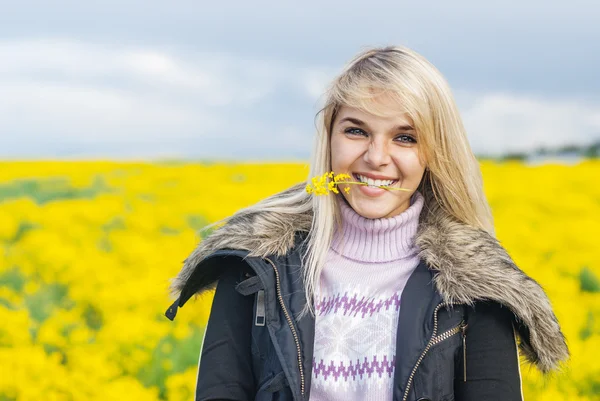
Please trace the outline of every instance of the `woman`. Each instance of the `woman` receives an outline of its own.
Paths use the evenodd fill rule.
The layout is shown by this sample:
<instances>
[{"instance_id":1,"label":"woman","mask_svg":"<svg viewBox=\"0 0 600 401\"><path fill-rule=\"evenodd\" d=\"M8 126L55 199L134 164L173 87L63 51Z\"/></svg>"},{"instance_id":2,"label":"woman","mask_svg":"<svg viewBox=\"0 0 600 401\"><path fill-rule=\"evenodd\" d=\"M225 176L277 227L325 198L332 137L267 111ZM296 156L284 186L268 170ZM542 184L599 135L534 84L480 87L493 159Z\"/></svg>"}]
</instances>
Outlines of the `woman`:
<instances>
[{"instance_id":1,"label":"woman","mask_svg":"<svg viewBox=\"0 0 600 401\"><path fill-rule=\"evenodd\" d=\"M200 358L195 400L522 400L518 350L544 374L556 369L569 357L566 343L549 301L541 287L518 268L494 236L492 216L483 191L481 172L468 143L454 99L443 76L425 58L402 46L366 50L352 60L329 88L313 155L310 176L327 176L328 172L350 175L351 179L338 184L329 196L316 196L309 180L268 198L231 216L198 246L186 260L171 289L180 296L166 313L170 320L192 295L206 290L218 281Z\"/></svg>"}]
</instances>

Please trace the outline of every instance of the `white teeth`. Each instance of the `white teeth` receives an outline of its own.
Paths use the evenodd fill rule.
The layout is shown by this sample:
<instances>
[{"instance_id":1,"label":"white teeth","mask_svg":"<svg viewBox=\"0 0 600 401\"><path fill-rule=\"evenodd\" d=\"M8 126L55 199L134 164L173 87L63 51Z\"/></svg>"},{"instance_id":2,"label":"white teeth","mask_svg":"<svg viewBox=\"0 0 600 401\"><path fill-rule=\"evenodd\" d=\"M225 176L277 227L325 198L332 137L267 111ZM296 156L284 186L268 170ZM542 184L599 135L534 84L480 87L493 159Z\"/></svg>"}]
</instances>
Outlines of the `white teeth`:
<instances>
[{"instance_id":1,"label":"white teeth","mask_svg":"<svg viewBox=\"0 0 600 401\"><path fill-rule=\"evenodd\" d=\"M397 181L395 180L376 180L357 174L356 173L357 178L362 182L366 183L370 186L383 186L381 185L387 186L391 185Z\"/></svg>"}]
</instances>

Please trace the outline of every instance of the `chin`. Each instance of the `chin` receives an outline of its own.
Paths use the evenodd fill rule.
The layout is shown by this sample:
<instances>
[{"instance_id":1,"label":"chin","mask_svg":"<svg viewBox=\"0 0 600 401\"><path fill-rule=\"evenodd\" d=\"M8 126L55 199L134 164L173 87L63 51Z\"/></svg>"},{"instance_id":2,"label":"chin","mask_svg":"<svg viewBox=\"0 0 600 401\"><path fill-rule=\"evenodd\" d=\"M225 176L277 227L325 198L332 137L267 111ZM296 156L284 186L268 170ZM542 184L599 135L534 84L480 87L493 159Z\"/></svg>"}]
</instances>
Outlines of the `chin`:
<instances>
[{"instance_id":1,"label":"chin","mask_svg":"<svg viewBox=\"0 0 600 401\"><path fill-rule=\"evenodd\" d=\"M366 218L373 219L383 218L384 217L388 215L391 211L389 210L371 206L372 207L361 207L357 206L354 210L360 215Z\"/></svg>"}]
</instances>

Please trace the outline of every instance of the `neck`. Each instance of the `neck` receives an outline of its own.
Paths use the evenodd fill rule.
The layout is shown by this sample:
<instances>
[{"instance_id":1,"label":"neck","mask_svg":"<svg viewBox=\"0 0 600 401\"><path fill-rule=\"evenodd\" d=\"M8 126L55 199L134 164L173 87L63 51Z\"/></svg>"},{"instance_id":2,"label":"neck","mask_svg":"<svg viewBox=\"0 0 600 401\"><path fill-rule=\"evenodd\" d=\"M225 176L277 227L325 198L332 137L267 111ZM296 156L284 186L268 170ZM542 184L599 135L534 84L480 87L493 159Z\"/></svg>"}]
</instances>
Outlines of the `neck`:
<instances>
[{"instance_id":1,"label":"neck","mask_svg":"<svg viewBox=\"0 0 600 401\"><path fill-rule=\"evenodd\" d=\"M333 250L351 259L368 262L387 262L414 256L419 251L414 242L418 226L419 218L424 202L423 197L417 190L411 198L410 206L404 211L396 216L388 218L370 219L360 215L341 197L337 197L342 217L342 227L341 231L336 230L332 244Z\"/></svg>"}]
</instances>

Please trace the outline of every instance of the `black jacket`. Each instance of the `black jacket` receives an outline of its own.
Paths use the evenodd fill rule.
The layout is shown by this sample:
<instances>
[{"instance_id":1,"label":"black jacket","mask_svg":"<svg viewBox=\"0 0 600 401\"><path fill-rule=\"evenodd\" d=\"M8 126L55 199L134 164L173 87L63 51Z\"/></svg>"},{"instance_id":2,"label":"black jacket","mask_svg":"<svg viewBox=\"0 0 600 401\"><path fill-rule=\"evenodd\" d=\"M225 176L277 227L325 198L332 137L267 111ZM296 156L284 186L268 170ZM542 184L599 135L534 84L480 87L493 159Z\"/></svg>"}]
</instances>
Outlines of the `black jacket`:
<instances>
[{"instance_id":1,"label":"black jacket","mask_svg":"<svg viewBox=\"0 0 600 401\"><path fill-rule=\"evenodd\" d=\"M520 378L516 347L516 334L521 338L520 347L524 356L544 373L554 369L569 356L567 347L548 300L540 286L516 267L504 249L488 234L457 222L433 204L430 194L425 193L426 204L420 218L416 241L420 249L421 262L410 277L402 294L397 336L394 384L394 400L521 400ZM196 400L307 400L309 396L314 336L314 317L296 318L306 302L301 275L301 256L304 251L303 244L310 216L283 216L270 213L238 216L204 240L187 260L174 285L180 296L166 313L171 319L193 294L203 291L219 280L202 350Z\"/></svg>"}]
</instances>

